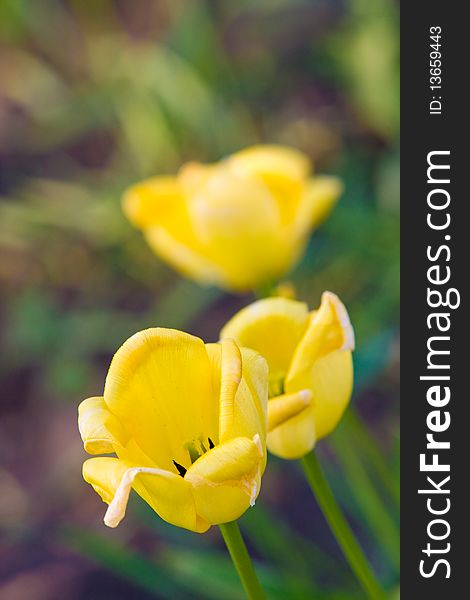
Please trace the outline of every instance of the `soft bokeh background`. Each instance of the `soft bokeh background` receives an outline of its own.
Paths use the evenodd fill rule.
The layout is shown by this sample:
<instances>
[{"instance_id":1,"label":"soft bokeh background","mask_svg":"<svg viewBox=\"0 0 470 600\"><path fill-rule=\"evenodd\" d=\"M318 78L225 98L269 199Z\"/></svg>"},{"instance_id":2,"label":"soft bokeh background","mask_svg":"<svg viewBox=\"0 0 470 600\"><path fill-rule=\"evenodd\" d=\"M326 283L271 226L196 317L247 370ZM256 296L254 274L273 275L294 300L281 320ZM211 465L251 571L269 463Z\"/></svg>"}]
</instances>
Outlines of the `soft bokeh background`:
<instances>
[{"instance_id":1,"label":"soft bokeh background","mask_svg":"<svg viewBox=\"0 0 470 600\"><path fill-rule=\"evenodd\" d=\"M335 212L312 240L307 254L291 276L301 298L316 306L324 288L337 292L348 306L357 333L356 387L352 405L337 432L317 447L329 480L391 598L398 597L398 357L397 353L399 232L398 227L398 45L397 4L392 0L225 0L90 0L1 0L0 5L0 312L2 329L0 429L0 597L5 600L181 599L242 599L242 592L216 527L203 537L166 525L134 496L126 519L117 530L107 530L101 522L105 506L81 478L82 449L75 421L78 401L101 392L109 360L116 348L134 331L154 325L179 327L213 342L225 321L252 298L232 296L185 281L156 259L120 213L120 194L127 184L148 175L175 171L184 159L213 160L256 141L290 144L308 153L319 171L341 175L346 191ZM271 460L257 505L240 522L272 599L350 600L363 597L310 494L297 465Z\"/></svg>"}]
</instances>

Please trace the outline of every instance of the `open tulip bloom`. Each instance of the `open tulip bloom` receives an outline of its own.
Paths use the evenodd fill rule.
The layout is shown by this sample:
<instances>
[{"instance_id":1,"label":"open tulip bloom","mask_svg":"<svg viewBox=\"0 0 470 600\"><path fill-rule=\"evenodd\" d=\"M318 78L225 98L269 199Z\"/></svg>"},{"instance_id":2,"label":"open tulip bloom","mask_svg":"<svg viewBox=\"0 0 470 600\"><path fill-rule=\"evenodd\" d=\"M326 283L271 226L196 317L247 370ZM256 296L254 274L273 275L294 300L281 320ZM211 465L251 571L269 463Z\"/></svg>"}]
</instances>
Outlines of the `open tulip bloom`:
<instances>
[{"instance_id":1,"label":"open tulip bloom","mask_svg":"<svg viewBox=\"0 0 470 600\"><path fill-rule=\"evenodd\" d=\"M266 465L266 444L267 367L265 360L254 351L238 347L234 341L226 340L220 344L205 344L198 338L175 330L155 328L139 332L126 341L113 358L106 380L103 397L88 398L79 406L79 427L86 451L92 454L114 454L118 457L98 457L87 460L83 467L84 478L109 505L104 522L111 527L116 527L124 516L131 487L164 519L175 525L202 533L212 525L236 520L254 502L259 492L261 476Z\"/></svg>"},{"instance_id":2,"label":"open tulip bloom","mask_svg":"<svg viewBox=\"0 0 470 600\"><path fill-rule=\"evenodd\" d=\"M176 176L158 176L134 185L124 195L123 208L127 217L144 235L153 251L184 275L197 281L236 291L249 291L268 285L289 271L302 255L312 229L318 226L328 214L342 191L338 178L312 175L310 162L304 154L294 149L281 146L259 145L240 151L217 163L208 165L192 162L184 165Z\"/></svg>"}]
</instances>

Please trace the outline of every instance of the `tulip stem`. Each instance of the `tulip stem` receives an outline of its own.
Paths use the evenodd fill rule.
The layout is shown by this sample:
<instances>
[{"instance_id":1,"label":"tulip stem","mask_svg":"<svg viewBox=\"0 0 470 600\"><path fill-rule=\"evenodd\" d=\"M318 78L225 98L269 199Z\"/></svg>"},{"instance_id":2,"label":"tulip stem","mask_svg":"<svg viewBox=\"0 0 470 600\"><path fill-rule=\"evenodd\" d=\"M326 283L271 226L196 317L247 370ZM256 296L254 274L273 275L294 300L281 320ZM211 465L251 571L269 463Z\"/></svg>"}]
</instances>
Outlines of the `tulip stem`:
<instances>
[{"instance_id":1,"label":"tulip stem","mask_svg":"<svg viewBox=\"0 0 470 600\"><path fill-rule=\"evenodd\" d=\"M231 522L219 525L223 537L235 567L237 571L247 596L251 600L265 600L266 597L257 577L253 564L236 521Z\"/></svg>"},{"instance_id":2,"label":"tulip stem","mask_svg":"<svg viewBox=\"0 0 470 600\"><path fill-rule=\"evenodd\" d=\"M384 600L386 597L375 577L366 557L335 499L331 489L322 470L316 454L312 451L301 459L302 464L307 480L329 525L350 566L364 589L371 600Z\"/></svg>"}]
</instances>

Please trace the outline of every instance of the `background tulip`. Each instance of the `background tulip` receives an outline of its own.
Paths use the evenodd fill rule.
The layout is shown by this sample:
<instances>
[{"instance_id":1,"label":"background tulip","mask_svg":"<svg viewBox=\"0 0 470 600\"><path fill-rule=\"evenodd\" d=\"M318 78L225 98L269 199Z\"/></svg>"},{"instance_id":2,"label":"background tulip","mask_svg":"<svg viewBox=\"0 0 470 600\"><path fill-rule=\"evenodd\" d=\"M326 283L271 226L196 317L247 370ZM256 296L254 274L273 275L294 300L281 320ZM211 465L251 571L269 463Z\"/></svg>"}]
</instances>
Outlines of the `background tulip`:
<instances>
[{"instance_id":1,"label":"background tulip","mask_svg":"<svg viewBox=\"0 0 470 600\"><path fill-rule=\"evenodd\" d=\"M309 234L327 215L341 192L341 184L337 178L322 176L312 176L310 163L306 155L294 149L281 146L259 145L236 153L216 164L208 165L189 163L183 166L175 177L162 176L149 179L130 188L124 195L123 208L128 219L141 230L152 249L181 273L199 282L213 284L236 291L252 290L275 280L290 270L303 253Z\"/></svg>"},{"instance_id":2,"label":"background tulip","mask_svg":"<svg viewBox=\"0 0 470 600\"><path fill-rule=\"evenodd\" d=\"M228 322L221 332L222 337L233 337L239 343L255 349L267 358L269 369L269 390L270 400L268 404L269 423L268 448L272 453L287 459L300 458L310 451L318 440L326 436L335 428L350 400L353 382L352 351L354 347L354 334L345 307L333 293L324 292L320 308L309 313L307 304L284 298L269 298L258 301L243 309ZM285 421L285 414L292 417Z\"/></svg>"},{"instance_id":3,"label":"background tulip","mask_svg":"<svg viewBox=\"0 0 470 600\"><path fill-rule=\"evenodd\" d=\"M175 525L199 532L206 531L210 526L235 520L256 500L266 462L266 445L267 364L255 351L240 348L231 340L206 345L198 338L175 330L156 328L139 332L126 341L114 356L107 376L103 397L93 397L82 402L79 408L79 427L86 451L92 454L114 454L118 457L95 457L84 462L83 476L109 505L104 522L114 528L124 516L131 488L135 490L163 519Z\"/></svg>"}]
</instances>

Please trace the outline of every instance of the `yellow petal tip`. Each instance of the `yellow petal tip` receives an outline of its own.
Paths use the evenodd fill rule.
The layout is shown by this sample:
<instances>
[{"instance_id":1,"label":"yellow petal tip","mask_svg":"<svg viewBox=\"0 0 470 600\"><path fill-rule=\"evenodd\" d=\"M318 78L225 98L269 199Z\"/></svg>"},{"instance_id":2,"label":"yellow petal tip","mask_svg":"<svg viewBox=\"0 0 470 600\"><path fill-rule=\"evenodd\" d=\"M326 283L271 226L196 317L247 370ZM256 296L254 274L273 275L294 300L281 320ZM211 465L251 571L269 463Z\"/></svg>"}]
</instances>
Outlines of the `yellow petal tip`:
<instances>
[{"instance_id":1,"label":"yellow petal tip","mask_svg":"<svg viewBox=\"0 0 470 600\"><path fill-rule=\"evenodd\" d=\"M297 393L299 398L304 404L306 408L311 403L313 395L310 389L304 389Z\"/></svg>"},{"instance_id":2,"label":"yellow petal tip","mask_svg":"<svg viewBox=\"0 0 470 600\"><path fill-rule=\"evenodd\" d=\"M260 458L264 457L263 456L263 447L261 441L260 435L259 434L255 434L252 439L254 441L253 442L258 450Z\"/></svg>"},{"instance_id":3,"label":"yellow petal tip","mask_svg":"<svg viewBox=\"0 0 470 600\"><path fill-rule=\"evenodd\" d=\"M312 392L308 389L302 389L300 391L275 397L268 402L268 431L270 432L287 421L296 416L306 409L311 404L312 398Z\"/></svg>"},{"instance_id":4,"label":"yellow petal tip","mask_svg":"<svg viewBox=\"0 0 470 600\"><path fill-rule=\"evenodd\" d=\"M342 330L343 338L343 342L339 350L346 351L346 350L353 351L355 348L355 340L354 331L346 308L337 295L326 290L322 295L322 302L328 302L333 308Z\"/></svg>"}]
</instances>

